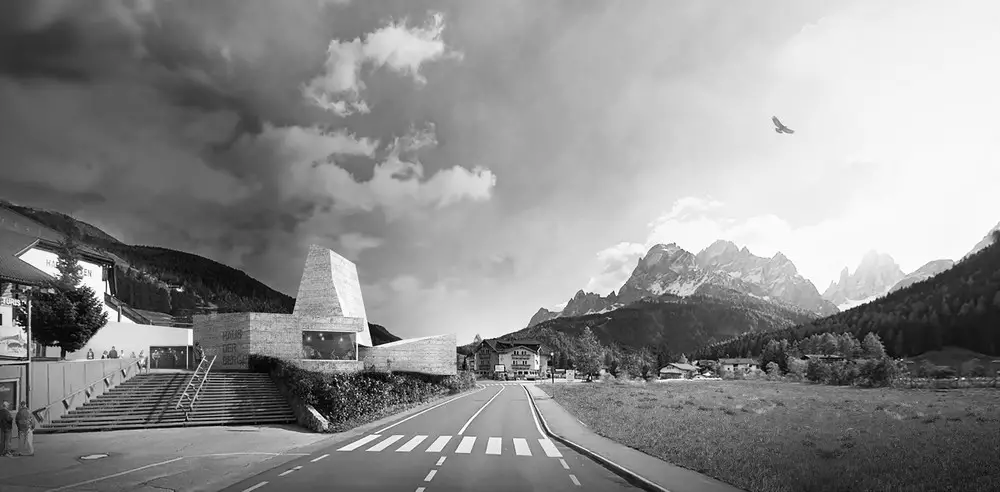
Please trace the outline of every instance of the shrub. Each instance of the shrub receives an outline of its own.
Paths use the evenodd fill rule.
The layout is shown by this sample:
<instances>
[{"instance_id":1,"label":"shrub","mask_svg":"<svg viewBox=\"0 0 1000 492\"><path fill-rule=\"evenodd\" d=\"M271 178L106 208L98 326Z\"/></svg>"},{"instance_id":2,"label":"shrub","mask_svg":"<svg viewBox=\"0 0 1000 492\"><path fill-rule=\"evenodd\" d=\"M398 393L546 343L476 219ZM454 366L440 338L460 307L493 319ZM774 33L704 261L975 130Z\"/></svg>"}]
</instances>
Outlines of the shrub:
<instances>
[{"instance_id":1,"label":"shrub","mask_svg":"<svg viewBox=\"0 0 1000 492\"><path fill-rule=\"evenodd\" d=\"M251 355L248 361L250 370L254 372L264 372L279 380L301 401L312 406L331 422L331 431L340 431L381 417L400 407L424 402L434 397L460 392L476 385L474 375L469 371L461 371L457 376L434 376L419 374L381 372L370 369L355 373L330 374L308 371L282 360L265 356Z\"/></svg>"},{"instance_id":2,"label":"shrub","mask_svg":"<svg viewBox=\"0 0 1000 492\"><path fill-rule=\"evenodd\" d=\"M887 357L877 359L868 359L859 361L858 366L859 373L858 378L858 384L870 387L884 387L892 385L904 374L905 368L902 363Z\"/></svg>"},{"instance_id":3,"label":"shrub","mask_svg":"<svg viewBox=\"0 0 1000 492\"><path fill-rule=\"evenodd\" d=\"M806 376L807 368L807 363L803 360L792 356L788 356L787 361L788 373L795 379L801 380Z\"/></svg>"},{"instance_id":4,"label":"shrub","mask_svg":"<svg viewBox=\"0 0 1000 492\"><path fill-rule=\"evenodd\" d=\"M825 383L835 385L852 385L858 380L859 372L858 365L852 362L846 361L838 361L831 364L826 364L829 368L828 374Z\"/></svg>"},{"instance_id":5,"label":"shrub","mask_svg":"<svg viewBox=\"0 0 1000 492\"><path fill-rule=\"evenodd\" d=\"M820 383L824 383L830 380L832 375L831 366L816 359L810 359L806 364L805 377L810 381Z\"/></svg>"}]
</instances>

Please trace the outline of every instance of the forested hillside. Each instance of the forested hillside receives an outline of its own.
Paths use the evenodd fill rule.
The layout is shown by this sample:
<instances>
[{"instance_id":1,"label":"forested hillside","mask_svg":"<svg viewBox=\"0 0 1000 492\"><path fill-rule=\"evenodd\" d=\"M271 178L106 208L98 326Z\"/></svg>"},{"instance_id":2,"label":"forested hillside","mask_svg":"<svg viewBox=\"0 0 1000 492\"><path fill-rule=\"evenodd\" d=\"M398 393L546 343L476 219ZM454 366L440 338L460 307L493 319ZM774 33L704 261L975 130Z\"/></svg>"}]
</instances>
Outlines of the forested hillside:
<instances>
[{"instance_id":1,"label":"forested hillside","mask_svg":"<svg viewBox=\"0 0 1000 492\"><path fill-rule=\"evenodd\" d=\"M697 357L714 358L760 354L769 341L786 340L793 343L815 334L832 333L850 333L860 340L868 333L875 333L884 341L888 353L895 357L909 357L951 346L959 347L992 356L1000 355L1000 231L997 231L993 244L938 275L848 311L793 327L765 332L750 332L721 343L710 343L697 353Z\"/></svg>"},{"instance_id":2,"label":"forested hillside","mask_svg":"<svg viewBox=\"0 0 1000 492\"><path fill-rule=\"evenodd\" d=\"M790 309L734 291L721 289L710 296L696 295L683 298L668 295L646 300L606 313L570 318L555 318L504 336L500 339L537 339L554 350L557 367L567 367L576 354L579 335L589 326L603 346L616 347L622 352L646 349L661 362L670 361L681 354L693 351L707 341L724 340L744 331L768 331L783 327L789 327L814 319L814 315L795 309Z\"/></svg>"},{"instance_id":3,"label":"forested hillside","mask_svg":"<svg viewBox=\"0 0 1000 492\"><path fill-rule=\"evenodd\" d=\"M134 246L123 243L96 227L61 213L21 206L0 200L0 205L62 234L75 234L80 242L106 253L115 259L114 277L110 280L118 298L134 309L170 314L173 318L172 322L182 326L190 322L193 314L212 312L245 312L292 313L295 299L273 289L239 270L194 254L152 246ZM374 345L401 340L381 326L369 323Z\"/></svg>"}]
</instances>

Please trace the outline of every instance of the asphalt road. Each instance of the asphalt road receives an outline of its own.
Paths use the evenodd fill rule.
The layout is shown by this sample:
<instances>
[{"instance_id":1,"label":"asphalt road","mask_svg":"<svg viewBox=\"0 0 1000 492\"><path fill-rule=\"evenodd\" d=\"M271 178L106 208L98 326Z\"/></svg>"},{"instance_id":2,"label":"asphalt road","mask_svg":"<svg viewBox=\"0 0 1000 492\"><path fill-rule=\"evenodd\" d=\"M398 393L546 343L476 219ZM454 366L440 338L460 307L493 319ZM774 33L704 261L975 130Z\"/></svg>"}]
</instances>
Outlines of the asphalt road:
<instances>
[{"instance_id":1,"label":"asphalt road","mask_svg":"<svg viewBox=\"0 0 1000 492\"><path fill-rule=\"evenodd\" d=\"M326 448L264 472L227 488L225 492L284 492L326 490L355 491L408 491L425 492L474 490L478 492L543 491L598 491L637 490L621 478L597 464L554 441L548 439L537 422L525 390L520 384L487 384L478 391L458 397L414 415L389 424L369 434L333 444Z\"/></svg>"}]
</instances>

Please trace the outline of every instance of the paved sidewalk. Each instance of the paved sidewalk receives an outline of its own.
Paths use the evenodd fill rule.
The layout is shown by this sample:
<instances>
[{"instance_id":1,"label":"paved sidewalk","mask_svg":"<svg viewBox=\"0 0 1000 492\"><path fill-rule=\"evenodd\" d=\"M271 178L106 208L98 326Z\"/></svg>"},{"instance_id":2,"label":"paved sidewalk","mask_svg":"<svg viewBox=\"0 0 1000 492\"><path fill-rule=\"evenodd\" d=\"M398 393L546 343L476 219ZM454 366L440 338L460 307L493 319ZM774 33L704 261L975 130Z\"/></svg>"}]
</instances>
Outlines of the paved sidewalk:
<instances>
[{"instance_id":1,"label":"paved sidewalk","mask_svg":"<svg viewBox=\"0 0 1000 492\"><path fill-rule=\"evenodd\" d=\"M568 441L569 447L581 447L595 455L598 461L607 461L611 463L611 468L623 468L627 474L636 475L651 485L644 487L648 490L658 490L672 492L743 492L741 489L688 469L671 464L598 435L590 430L537 386L526 385L547 430L559 440Z\"/></svg>"}]
</instances>

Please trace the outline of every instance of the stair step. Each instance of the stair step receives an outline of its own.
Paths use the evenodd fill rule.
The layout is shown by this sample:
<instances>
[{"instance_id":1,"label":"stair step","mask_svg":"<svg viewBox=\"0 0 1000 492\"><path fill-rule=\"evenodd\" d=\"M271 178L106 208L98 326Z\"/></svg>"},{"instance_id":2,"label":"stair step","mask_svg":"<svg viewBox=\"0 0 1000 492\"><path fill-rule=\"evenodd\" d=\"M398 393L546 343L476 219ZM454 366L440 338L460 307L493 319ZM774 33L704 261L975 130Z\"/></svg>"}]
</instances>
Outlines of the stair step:
<instances>
[{"instance_id":1,"label":"stair step","mask_svg":"<svg viewBox=\"0 0 1000 492\"><path fill-rule=\"evenodd\" d=\"M183 374L148 374L138 375L75 408L57 420L45 424L38 429L39 433L73 432L212 425L240 425L260 423L294 423L295 416L285 398L267 374L251 373L211 373L207 375L187 373ZM183 408L176 408L181 401L186 407L197 390L198 394L193 411L188 414Z\"/></svg>"},{"instance_id":2,"label":"stair step","mask_svg":"<svg viewBox=\"0 0 1000 492\"><path fill-rule=\"evenodd\" d=\"M49 434L79 432L98 432L120 430L191 427L259 425L292 424L296 422L294 417L282 418L221 419L217 420L202 420L189 422L149 423L110 425L85 426L50 428L41 428L36 430L36 434Z\"/></svg>"}]
</instances>

